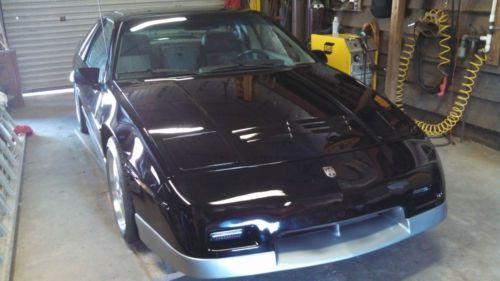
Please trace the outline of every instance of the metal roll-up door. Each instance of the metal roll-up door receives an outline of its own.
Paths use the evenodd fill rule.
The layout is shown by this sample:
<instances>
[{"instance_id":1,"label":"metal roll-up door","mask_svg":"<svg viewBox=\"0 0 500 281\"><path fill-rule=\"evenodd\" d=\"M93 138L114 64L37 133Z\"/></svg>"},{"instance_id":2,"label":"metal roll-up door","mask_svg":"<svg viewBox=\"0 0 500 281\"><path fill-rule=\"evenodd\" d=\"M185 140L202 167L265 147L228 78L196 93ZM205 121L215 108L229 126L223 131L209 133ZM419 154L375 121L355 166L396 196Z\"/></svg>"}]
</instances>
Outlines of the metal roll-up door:
<instances>
[{"instance_id":1,"label":"metal roll-up door","mask_svg":"<svg viewBox=\"0 0 500 281\"><path fill-rule=\"evenodd\" d=\"M10 48L16 50L17 54L23 92L69 87L68 76L71 70L73 53L78 43L96 20L99 15L97 0L1 0L7 38ZM223 0L144 0L140 1L132 0L100 0L102 14L114 11L144 11L177 6L193 6L205 8L223 7Z\"/></svg>"}]
</instances>

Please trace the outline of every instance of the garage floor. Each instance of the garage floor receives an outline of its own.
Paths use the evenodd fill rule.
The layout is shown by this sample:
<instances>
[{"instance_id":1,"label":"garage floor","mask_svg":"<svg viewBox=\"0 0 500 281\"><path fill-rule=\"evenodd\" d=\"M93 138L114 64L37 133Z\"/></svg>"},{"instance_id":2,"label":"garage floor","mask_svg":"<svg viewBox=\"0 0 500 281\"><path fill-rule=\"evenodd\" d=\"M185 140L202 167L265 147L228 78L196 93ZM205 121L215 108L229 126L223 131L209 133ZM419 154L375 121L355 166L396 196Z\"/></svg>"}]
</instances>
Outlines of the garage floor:
<instances>
[{"instance_id":1,"label":"garage floor","mask_svg":"<svg viewBox=\"0 0 500 281\"><path fill-rule=\"evenodd\" d=\"M33 127L35 135L29 138L26 152L14 274L14 281L107 280L172 280L187 281L192 279L175 272L146 249L140 249L136 252L129 249L119 236L108 200L105 178L88 148L88 140L76 133L77 122L74 116L72 94L25 98L27 107L15 110L14 116L20 124L27 124ZM233 280L330 280L497 280L500 275L500 245L497 241L500 233L500 152L472 143L461 143L455 146L449 146L438 149L444 164L448 191L449 215L445 222L435 229L391 247L350 260L305 269L237 279Z\"/></svg>"}]
</instances>

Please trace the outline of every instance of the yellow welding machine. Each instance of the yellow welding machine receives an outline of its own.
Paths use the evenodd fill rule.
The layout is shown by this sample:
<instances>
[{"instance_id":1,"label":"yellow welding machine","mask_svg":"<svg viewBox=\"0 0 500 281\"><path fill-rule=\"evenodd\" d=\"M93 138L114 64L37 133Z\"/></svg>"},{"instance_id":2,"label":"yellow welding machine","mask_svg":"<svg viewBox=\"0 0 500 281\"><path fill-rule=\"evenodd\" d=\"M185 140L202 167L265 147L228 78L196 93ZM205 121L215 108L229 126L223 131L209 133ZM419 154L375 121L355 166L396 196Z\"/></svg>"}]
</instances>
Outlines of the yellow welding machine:
<instances>
[{"instance_id":1,"label":"yellow welding machine","mask_svg":"<svg viewBox=\"0 0 500 281\"><path fill-rule=\"evenodd\" d=\"M340 34L336 35L326 34L311 34L311 50L316 50L323 51L328 59L327 64L361 81L367 85L371 84L372 76L372 71L370 67L373 63L376 50L371 39L361 38L363 37L353 34Z\"/></svg>"}]
</instances>

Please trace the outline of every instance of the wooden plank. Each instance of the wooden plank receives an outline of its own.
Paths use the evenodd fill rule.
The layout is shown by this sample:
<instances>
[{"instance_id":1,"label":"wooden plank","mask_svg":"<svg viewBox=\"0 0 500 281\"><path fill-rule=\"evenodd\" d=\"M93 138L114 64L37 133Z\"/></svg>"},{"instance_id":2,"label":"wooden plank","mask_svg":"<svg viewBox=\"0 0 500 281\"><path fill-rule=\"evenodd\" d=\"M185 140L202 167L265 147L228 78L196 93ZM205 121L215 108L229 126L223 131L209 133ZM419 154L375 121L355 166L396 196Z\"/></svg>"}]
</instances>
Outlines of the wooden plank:
<instances>
[{"instance_id":1,"label":"wooden plank","mask_svg":"<svg viewBox=\"0 0 500 281\"><path fill-rule=\"evenodd\" d=\"M243 88L244 100L248 102L251 102L253 98L253 75L247 75L243 76Z\"/></svg>"},{"instance_id":2,"label":"wooden plank","mask_svg":"<svg viewBox=\"0 0 500 281\"><path fill-rule=\"evenodd\" d=\"M393 0L392 5L391 18L390 31L388 59L388 66L385 84L386 86L386 95L391 101L395 101L396 90L398 71L399 59L401 52L402 38L406 0Z\"/></svg>"},{"instance_id":3,"label":"wooden plank","mask_svg":"<svg viewBox=\"0 0 500 281\"><path fill-rule=\"evenodd\" d=\"M493 34L492 38L492 42L491 51L489 55L489 57L488 64L497 65L499 65L500 61L500 29L496 29ZM499 27L500 25L500 0L498 3L497 1L496 14L494 27Z\"/></svg>"}]
</instances>

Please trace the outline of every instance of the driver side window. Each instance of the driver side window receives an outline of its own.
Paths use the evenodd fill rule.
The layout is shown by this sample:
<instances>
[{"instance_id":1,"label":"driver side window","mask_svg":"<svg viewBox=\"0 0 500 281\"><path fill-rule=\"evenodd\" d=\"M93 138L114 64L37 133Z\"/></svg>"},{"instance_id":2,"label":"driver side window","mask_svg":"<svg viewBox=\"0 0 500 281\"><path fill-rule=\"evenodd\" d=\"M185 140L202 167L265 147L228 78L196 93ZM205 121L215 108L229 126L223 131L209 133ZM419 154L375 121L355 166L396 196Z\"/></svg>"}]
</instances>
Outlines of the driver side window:
<instances>
[{"instance_id":1,"label":"driver side window","mask_svg":"<svg viewBox=\"0 0 500 281\"><path fill-rule=\"evenodd\" d=\"M111 37L113 28L113 24L108 20L104 20L104 28L100 27L97 31L91 44L89 50L85 59L85 62L88 67L92 67L99 68L99 80L103 82L107 63Z\"/></svg>"}]
</instances>

